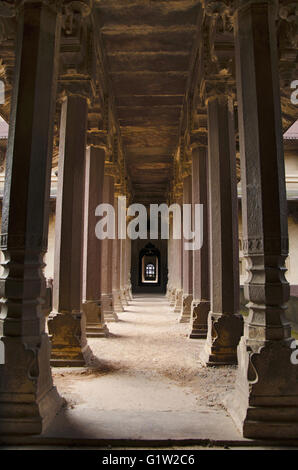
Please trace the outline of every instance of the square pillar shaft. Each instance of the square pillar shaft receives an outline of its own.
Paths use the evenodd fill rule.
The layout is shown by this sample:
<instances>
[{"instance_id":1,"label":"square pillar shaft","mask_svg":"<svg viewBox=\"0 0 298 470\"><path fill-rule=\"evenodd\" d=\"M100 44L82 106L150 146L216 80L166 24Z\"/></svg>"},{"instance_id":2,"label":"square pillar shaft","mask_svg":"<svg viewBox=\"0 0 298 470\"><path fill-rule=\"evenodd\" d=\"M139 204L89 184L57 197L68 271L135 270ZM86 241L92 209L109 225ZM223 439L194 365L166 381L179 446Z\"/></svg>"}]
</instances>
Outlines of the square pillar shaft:
<instances>
[{"instance_id":1,"label":"square pillar shaft","mask_svg":"<svg viewBox=\"0 0 298 470\"><path fill-rule=\"evenodd\" d=\"M199 339L207 337L207 321L210 308L210 274L209 237L209 221L208 171L208 165L207 148L203 146L194 148L192 152L192 192L193 204L202 204L203 208L203 244L201 249L193 251L193 295L190 338Z\"/></svg>"},{"instance_id":2,"label":"square pillar shaft","mask_svg":"<svg viewBox=\"0 0 298 470\"><path fill-rule=\"evenodd\" d=\"M109 322L118 320L117 316L113 309L112 282L113 284L113 261L112 263L113 255L113 239L107 238L102 240L101 261L101 303L105 320ZM109 204L114 207L114 177L106 174L104 177L103 198L103 202Z\"/></svg>"},{"instance_id":3,"label":"square pillar shaft","mask_svg":"<svg viewBox=\"0 0 298 470\"><path fill-rule=\"evenodd\" d=\"M104 149L91 145L86 152L85 185L84 225L84 242L83 265L83 310L86 316L86 327L87 337L102 337L107 336L108 330L105 324L100 303L101 293L100 294L101 258L101 241L96 237L95 230L98 219L95 214L97 206L103 202L103 185L104 177L105 155Z\"/></svg>"},{"instance_id":4,"label":"square pillar shaft","mask_svg":"<svg viewBox=\"0 0 298 470\"><path fill-rule=\"evenodd\" d=\"M178 322L185 323L189 323L191 316L191 306L193 298L192 291L193 293L193 273L192 269L193 261L193 251L185 249L185 243L189 243L189 240L186 239L183 234L182 246L183 266L183 275L182 280L183 294L181 314ZM192 177L193 176L189 175L184 178L183 185L183 204L191 205L192 201ZM189 226L189 231L191 228Z\"/></svg>"},{"instance_id":5,"label":"square pillar shaft","mask_svg":"<svg viewBox=\"0 0 298 470\"><path fill-rule=\"evenodd\" d=\"M121 301L120 281L121 271L121 240L119 237L117 221L118 221L118 197L115 197L114 207L115 209L115 213L116 227L117 227L115 239L113 241L113 258L112 260L113 278L112 280L113 284L112 288L113 292L113 308L115 312L123 311L123 307Z\"/></svg>"},{"instance_id":6,"label":"square pillar shaft","mask_svg":"<svg viewBox=\"0 0 298 470\"><path fill-rule=\"evenodd\" d=\"M239 270L238 235L236 175L235 134L233 117L234 111L232 99L225 95L213 95L208 100L207 108L208 112L208 130L209 190L210 204L209 208L210 220L211 286L211 310L208 317L208 330L206 346L201 358L207 365L224 365L237 363L237 346L241 337L243 324L242 316L237 315L239 307Z\"/></svg>"},{"instance_id":7,"label":"square pillar shaft","mask_svg":"<svg viewBox=\"0 0 298 470\"><path fill-rule=\"evenodd\" d=\"M56 206L56 224L54 281L53 294L53 310L48 323L49 331L52 336L52 346L51 365L56 366L83 366L91 354L86 340L85 316L82 311L82 281L83 229L84 221L83 216L85 164L87 115L88 109L87 100L84 96L68 94L62 103L60 131L58 175L58 188Z\"/></svg>"}]
</instances>

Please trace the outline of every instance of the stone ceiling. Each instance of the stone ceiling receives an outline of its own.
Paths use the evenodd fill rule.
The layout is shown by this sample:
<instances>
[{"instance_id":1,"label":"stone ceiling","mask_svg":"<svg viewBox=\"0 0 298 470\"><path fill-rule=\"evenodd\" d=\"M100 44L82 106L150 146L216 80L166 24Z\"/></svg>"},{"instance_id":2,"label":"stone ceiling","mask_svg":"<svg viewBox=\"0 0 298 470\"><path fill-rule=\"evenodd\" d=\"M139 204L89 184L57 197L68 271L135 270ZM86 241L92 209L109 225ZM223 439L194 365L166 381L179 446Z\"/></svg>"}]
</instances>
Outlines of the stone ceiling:
<instances>
[{"instance_id":1,"label":"stone ceiling","mask_svg":"<svg viewBox=\"0 0 298 470\"><path fill-rule=\"evenodd\" d=\"M109 75L112 83L127 165L134 193L134 201L147 202L162 201L166 200L172 173L173 154L177 148L180 118L187 82L200 2L191 0L175 1L152 1L106 0L98 3L97 18L103 40L105 52L108 60Z\"/></svg>"}]
</instances>

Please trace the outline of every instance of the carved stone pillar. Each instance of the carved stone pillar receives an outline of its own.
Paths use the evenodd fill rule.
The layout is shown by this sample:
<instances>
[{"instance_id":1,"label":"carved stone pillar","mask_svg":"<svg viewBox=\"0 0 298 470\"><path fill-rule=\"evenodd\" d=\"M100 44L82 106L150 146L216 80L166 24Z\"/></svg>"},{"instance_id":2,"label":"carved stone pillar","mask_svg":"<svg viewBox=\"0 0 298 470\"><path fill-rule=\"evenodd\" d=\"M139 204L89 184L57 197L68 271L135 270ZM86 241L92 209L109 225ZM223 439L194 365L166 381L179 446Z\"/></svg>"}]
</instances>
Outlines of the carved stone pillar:
<instances>
[{"instance_id":1,"label":"carved stone pillar","mask_svg":"<svg viewBox=\"0 0 298 470\"><path fill-rule=\"evenodd\" d=\"M126 240L124 239L122 240L121 241L121 288L121 298L122 304L126 306L128 305L128 301L126 297L126 290L125 292L126 286L126 254L127 247Z\"/></svg>"},{"instance_id":2,"label":"carved stone pillar","mask_svg":"<svg viewBox=\"0 0 298 470\"><path fill-rule=\"evenodd\" d=\"M172 299L173 281L173 246L172 248L173 240L173 218L171 213L170 212L169 225L169 238L167 246L168 252L168 278L166 296L169 301L170 304Z\"/></svg>"},{"instance_id":3,"label":"carved stone pillar","mask_svg":"<svg viewBox=\"0 0 298 470\"><path fill-rule=\"evenodd\" d=\"M131 267L131 242L130 238L127 238L126 241L126 283L125 294L127 302L131 301L132 300L131 287L130 275Z\"/></svg>"},{"instance_id":4,"label":"carved stone pillar","mask_svg":"<svg viewBox=\"0 0 298 470\"><path fill-rule=\"evenodd\" d=\"M124 311L123 306L121 300L120 282L121 278L121 240L118 236L118 230L116 230L116 236L113 242L113 258L112 262L113 272L113 279L112 277L113 285L112 291L113 297L113 308L114 312L120 312ZM114 205L115 211L115 220L118 221L118 196L116 193ZM117 228L117 222L116 225Z\"/></svg>"},{"instance_id":5,"label":"carved stone pillar","mask_svg":"<svg viewBox=\"0 0 298 470\"><path fill-rule=\"evenodd\" d=\"M239 113L243 228L244 252L248 262L249 277L245 283L245 295L248 300L249 315L245 320L244 334L238 348L238 373L235 396L226 398L226 405L245 437L277 439L296 438L298 434L298 381L297 350L294 341L291 337L290 326L284 315L289 294L289 286L285 278L285 268L284 263L288 253L287 212L282 133L274 5L265 1L261 3L247 3L240 7L235 18L235 25L237 88Z\"/></svg>"},{"instance_id":6,"label":"carved stone pillar","mask_svg":"<svg viewBox=\"0 0 298 470\"><path fill-rule=\"evenodd\" d=\"M174 313L178 313L180 314L182 306L182 300L183 294L182 285L183 267L182 244L182 239L173 239L173 247L175 255L173 274L174 274L174 285L175 287L173 293L173 301ZM181 190L179 190L179 195L176 196L176 203L182 205L183 201L182 200L182 194L183 194Z\"/></svg>"},{"instance_id":7,"label":"carved stone pillar","mask_svg":"<svg viewBox=\"0 0 298 470\"><path fill-rule=\"evenodd\" d=\"M97 221L95 214L96 207L103 202L103 192L105 153L104 149L91 145L86 152L85 185L85 198L84 217L85 221L84 240L83 269L83 311L86 317L86 327L87 337L104 337L108 335L107 325L106 327L100 303L101 299L100 287L101 279L101 240L97 239L95 232L95 228Z\"/></svg>"},{"instance_id":8,"label":"carved stone pillar","mask_svg":"<svg viewBox=\"0 0 298 470\"><path fill-rule=\"evenodd\" d=\"M207 321L210 308L210 290L209 267L210 258L209 257L209 223L208 200L208 170L207 145L202 144L193 149L192 154L192 184L193 204L203 204L203 244L200 250L193 251L193 291L192 314L190 338L201 339L207 337Z\"/></svg>"},{"instance_id":9,"label":"carved stone pillar","mask_svg":"<svg viewBox=\"0 0 298 470\"><path fill-rule=\"evenodd\" d=\"M86 131L88 106L86 97L78 95L68 94L62 102L60 131L58 173L58 186L56 204L55 243L55 259L53 293L53 311L49 318L48 325L52 343L51 366L83 366L88 359L91 353L87 344L86 333L86 320L82 308L82 292L83 216L84 187L86 141Z\"/></svg>"},{"instance_id":10,"label":"carved stone pillar","mask_svg":"<svg viewBox=\"0 0 298 470\"><path fill-rule=\"evenodd\" d=\"M101 261L101 304L105 320L108 322L118 321L118 318L113 308L113 298L112 291L113 273L112 264L113 254L113 239L106 238L102 240ZM103 198L103 202L114 206L114 177L109 174L105 174L104 179Z\"/></svg>"},{"instance_id":11,"label":"carved stone pillar","mask_svg":"<svg viewBox=\"0 0 298 470\"><path fill-rule=\"evenodd\" d=\"M175 269L176 273L176 286L177 286L175 294L175 299L174 312L180 314L182 308L183 302L182 276L183 274L183 252L182 254L183 246L183 241L184 240L180 239L178 240L174 240L174 244L176 248L177 257Z\"/></svg>"},{"instance_id":12,"label":"carved stone pillar","mask_svg":"<svg viewBox=\"0 0 298 470\"><path fill-rule=\"evenodd\" d=\"M210 216L211 266L211 310L208 317L208 331L206 344L201 356L202 361L209 365L237 364L237 347L242 333L243 325L242 315L238 315L239 304L238 225L236 174L235 133L233 116L234 112L232 99L224 94L217 95L216 91L207 101L208 115L208 131L209 187L210 203L209 212Z\"/></svg>"},{"instance_id":13,"label":"carved stone pillar","mask_svg":"<svg viewBox=\"0 0 298 470\"><path fill-rule=\"evenodd\" d=\"M39 434L44 430L63 404L53 384L50 368L50 344L48 336L45 332L45 318L42 311L43 307L42 300L45 296L46 284L43 274L43 258L47 248L51 168L53 114L56 88L57 56L60 32L60 15L44 1L24 2L20 7L17 18L17 29L15 75L11 107L10 126L6 163L6 175L3 201L1 247L5 257L3 264L5 270L0 282L1 300L0 341L4 349L4 364L0 363L0 434Z\"/></svg>"},{"instance_id":14,"label":"carved stone pillar","mask_svg":"<svg viewBox=\"0 0 298 470\"><path fill-rule=\"evenodd\" d=\"M184 243L188 241L184 238L182 244L183 268L183 277L182 282L183 292L182 307L180 316L179 321L181 323L189 323L191 316L191 308L193 297L193 274L192 270L193 262L193 250L185 250ZM185 177L183 183L183 204L192 204L192 176L190 175Z\"/></svg>"}]
</instances>

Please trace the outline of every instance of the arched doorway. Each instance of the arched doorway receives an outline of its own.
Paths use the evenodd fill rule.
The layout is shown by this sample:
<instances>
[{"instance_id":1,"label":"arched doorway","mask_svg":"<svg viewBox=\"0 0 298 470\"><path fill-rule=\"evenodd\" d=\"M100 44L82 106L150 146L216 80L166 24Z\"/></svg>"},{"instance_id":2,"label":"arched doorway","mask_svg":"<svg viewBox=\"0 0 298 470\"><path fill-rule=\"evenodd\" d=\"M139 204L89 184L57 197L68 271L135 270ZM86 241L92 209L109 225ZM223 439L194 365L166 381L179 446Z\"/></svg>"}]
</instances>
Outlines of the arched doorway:
<instances>
[{"instance_id":1,"label":"arched doorway","mask_svg":"<svg viewBox=\"0 0 298 470\"><path fill-rule=\"evenodd\" d=\"M153 241L136 240L132 242L131 277L132 289L134 293L156 293L158 294L165 293L167 280L167 240L155 240Z\"/></svg>"}]
</instances>

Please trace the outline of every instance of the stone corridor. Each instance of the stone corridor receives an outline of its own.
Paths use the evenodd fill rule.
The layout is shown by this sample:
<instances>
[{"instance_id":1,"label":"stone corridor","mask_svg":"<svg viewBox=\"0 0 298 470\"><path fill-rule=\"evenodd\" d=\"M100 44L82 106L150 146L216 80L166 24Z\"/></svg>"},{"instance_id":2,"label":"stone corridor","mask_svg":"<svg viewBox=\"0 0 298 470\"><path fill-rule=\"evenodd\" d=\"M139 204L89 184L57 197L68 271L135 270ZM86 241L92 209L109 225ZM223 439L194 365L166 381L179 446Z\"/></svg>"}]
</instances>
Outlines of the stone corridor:
<instances>
[{"instance_id":1,"label":"stone corridor","mask_svg":"<svg viewBox=\"0 0 298 470\"><path fill-rule=\"evenodd\" d=\"M209 368L203 367L199 362L198 357L200 340L186 340L189 325L177 322L177 316L170 307L166 297L145 295L136 297L119 315L119 322L109 323L110 337L89 339L88 342L96 358L92 365L87 368L53 368L54 381L59 392L67 400L67 405L59 414L50 427L38 440L57 439L57 442L68 442L74 439L85 442L108 440L133 441L143 440L164 442L168 440L198 442L208 439L220 442L243 440L220 403L225 392L233 388L235 367Z\"/></svg>"}]
</instances>

